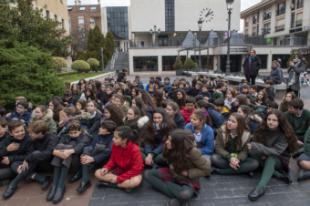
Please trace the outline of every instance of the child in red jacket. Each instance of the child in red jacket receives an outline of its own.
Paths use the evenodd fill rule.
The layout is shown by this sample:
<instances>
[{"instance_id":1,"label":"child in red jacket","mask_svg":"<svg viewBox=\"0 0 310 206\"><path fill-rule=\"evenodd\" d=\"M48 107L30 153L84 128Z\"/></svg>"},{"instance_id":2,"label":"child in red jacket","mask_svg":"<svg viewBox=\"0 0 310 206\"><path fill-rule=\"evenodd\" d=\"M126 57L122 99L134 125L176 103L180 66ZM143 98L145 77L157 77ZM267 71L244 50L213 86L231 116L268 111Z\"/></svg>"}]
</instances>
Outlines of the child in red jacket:
<instances>
[{"instance_id":1,"label":"child in red jacket","mask_svg":"<svg viewBox=\"0 0 310 206\"><path fill-rule=\"evenodd\" d=\"M184 107L180 111L184 119L186 124L190 122L190 117L195 110L195 98L190 96L189 95L186 99L186 103Z\"/></svg>"},{"instance_id":2,"label":"child in red jacket","mask_svg":"<svg viewBox=\"0 0 310 206\"><path fill-rule=\"evenodd\" d=\"M115 187L125 189L132 189L140 185L142 181L142 174L144 165L142 157L139 146L134 142L135 136L132 131L130 127L126 126L120 126L115 130L113 140L112 152L109 160L107 164L101 169L96 170L95 175L101 182L98 183L98 187L99 186Z\"/></svg>"}]
</instances>

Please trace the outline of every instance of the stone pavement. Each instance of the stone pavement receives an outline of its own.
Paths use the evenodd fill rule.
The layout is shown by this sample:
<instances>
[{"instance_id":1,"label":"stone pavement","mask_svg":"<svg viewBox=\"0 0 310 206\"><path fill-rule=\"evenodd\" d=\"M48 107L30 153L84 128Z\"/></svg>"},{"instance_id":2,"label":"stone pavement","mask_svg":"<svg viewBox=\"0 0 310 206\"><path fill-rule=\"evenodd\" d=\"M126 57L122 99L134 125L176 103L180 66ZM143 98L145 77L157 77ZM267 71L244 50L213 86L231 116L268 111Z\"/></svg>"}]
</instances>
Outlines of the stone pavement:
<instances>
[{"instance_id":1,"label":"stone pavement","mask_svg":"<svg viewBox=\"0 0 310 206\"><path fill-rule=\"evenodd\" d=\"M298 206L306 206L310 205L310 181L306 181L301 183L290 185L276 179L272 179L264 196L256 202L250 202L247 197L247 194L253 189L257 182L259 177L257 173L254 178L245 175L239 176L224 176L214 175L208 179L204 178L202 180L202 187L199 195L190 202L189 205L194 206L264 206L287 206L291 205ZM149 184L145 182L143 182L142 186L135 191L128 193L116 189L102 188L94 188L93 195L89 205L92 206L98 206L102 205L109 206L154 206L164 206L168 198L161 194L153 190Z\"/></svg>"}]
</instances>

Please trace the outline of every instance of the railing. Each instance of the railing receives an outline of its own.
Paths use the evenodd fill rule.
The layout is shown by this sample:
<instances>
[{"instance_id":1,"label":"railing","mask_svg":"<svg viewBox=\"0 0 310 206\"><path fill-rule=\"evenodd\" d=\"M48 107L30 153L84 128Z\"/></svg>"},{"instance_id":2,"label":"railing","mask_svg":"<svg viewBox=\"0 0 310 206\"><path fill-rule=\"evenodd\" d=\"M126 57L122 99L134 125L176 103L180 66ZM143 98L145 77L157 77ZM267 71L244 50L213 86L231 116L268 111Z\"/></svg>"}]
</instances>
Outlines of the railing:
<instances>
[{"instance_id":1,"label":"railing","mask_svg":"<svg viewBox=\"0 0 310 206\"><path fill-rule=\"evenodd\" d=\"M284 31L285 29L285 25L278 25L280 26L275 26L275 32Z\"/></svg>"}]
</instances>

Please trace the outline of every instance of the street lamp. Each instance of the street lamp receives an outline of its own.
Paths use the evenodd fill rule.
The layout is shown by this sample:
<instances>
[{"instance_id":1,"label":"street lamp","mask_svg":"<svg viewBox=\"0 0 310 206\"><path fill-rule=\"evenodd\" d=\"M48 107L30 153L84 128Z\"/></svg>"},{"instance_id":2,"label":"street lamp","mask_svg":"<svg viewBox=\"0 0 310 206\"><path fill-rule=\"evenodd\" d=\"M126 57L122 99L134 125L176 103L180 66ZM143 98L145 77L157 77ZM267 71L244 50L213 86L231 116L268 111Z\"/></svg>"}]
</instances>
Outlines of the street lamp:
<instances>
[{"instance_id":1,"label":"street lamp","mask_svg":"<svg viewBox=\"0 0 310 206\"><path fill-rule=\"evenodd\" d=\"M156 38L156 34L160 32L160 28L157 28L157 26L155 24L151 30L150 28L150 32L152 35L152 45L155 46Z\"/></svg>"},{"instance_id":2,"label":"street lamp","mask_svg":"<svg viewBox=\"0 0 310 206\"><path fill-rule=\"evenodd\" d=\"M199 36L199 33L201 33L203 21L202 19L199 19L197 23L198 25L199 31L197 36ZM201 44L199 40L199 69L203 68L202 67L201 62L201 51L200 44Z\"/></svg>"},{"instance_id":3,"label":"street lamp","mask_svg":"<svg viewBox=\"0 0 310 206\"><path fill-rule=\"evenodd\" d=\"M230 61L230 40L231 36L230 32L231 22L232 7L232 5L234 1L235 0L226 0L228 15L228 29L227 46L227 54L226 69L226 73L230 73L231 72Z\"/></svg>"}]
</instances>

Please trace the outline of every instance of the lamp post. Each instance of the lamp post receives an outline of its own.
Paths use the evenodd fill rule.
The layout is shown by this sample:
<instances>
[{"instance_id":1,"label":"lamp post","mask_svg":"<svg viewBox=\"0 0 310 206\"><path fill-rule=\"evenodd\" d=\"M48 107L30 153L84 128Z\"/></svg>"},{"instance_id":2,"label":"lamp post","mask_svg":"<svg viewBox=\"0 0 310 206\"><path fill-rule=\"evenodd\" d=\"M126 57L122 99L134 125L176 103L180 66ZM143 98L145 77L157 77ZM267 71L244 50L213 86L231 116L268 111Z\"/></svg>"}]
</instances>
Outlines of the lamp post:
<instances>
[{"instance_id":1,"label":"lamp post","mask_svg":"<svg viewBox=\"0 0 310 206\"><path fill-rule=\"evenodd\" d=\"M200 47L201 41L199 41L199 65L199 69L202 69L201 58L201 48ZM203 22L200 18L197 23L198 25L199 31L197 36L199 37L199 35L200 31L201 33L202 27ZM199 40L199 38L197 39Z\"/></svg>"},{"instance_id":2,"label":"lamp post","mask_svg":"<svg viewBox=\"0 0 310 206\"><path fill-rule=\"evenodd\" d=\"M157 28L157 26L155 24L151 30L150 28L150 32L152 35L152 45L155 46L156 40L156 34L160 32L160 28Z\"/></svg>"},{"instance_id":3,"label":"lamp post","mask_svg":"<svg viewBox=\"0 0 310 206\"><path fill-rule=\"evenodd\" d=\"M231 36L230 32L231 24L232 5L234 1L235 0L226 0L228 15L228 29L227 46L227 54L226 69L226 73L230 73L231 72L230 59L230 40Z\"/></svg>"}]
</instances>

